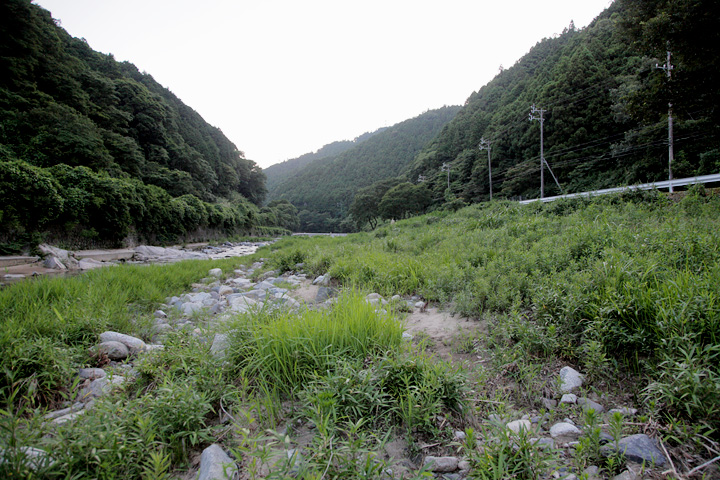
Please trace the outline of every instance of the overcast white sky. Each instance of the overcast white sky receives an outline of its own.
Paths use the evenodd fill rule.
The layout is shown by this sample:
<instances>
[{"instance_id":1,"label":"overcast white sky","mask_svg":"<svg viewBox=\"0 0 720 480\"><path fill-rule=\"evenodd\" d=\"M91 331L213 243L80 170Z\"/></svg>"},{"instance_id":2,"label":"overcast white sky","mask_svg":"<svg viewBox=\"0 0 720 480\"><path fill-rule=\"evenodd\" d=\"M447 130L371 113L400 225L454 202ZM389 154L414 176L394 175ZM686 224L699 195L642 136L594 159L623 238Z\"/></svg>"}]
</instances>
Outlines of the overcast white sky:
<instances>
[{"instance_id":1,"label":"overcast white sky","mask_svg":"<svg viewBox=\"0 0 720 480\"><path fill-rule=\"evenodd\" d=\"M462 103L496 75L500 66L510 67L539 40L560 33L573 20L578 28L584 27L612 2L608 0L433 0L37 0L72 36L85 38L94 49L134 63L225 133L248 157L263 167L316 150L330 142L346 139L417 116L427 110Z\"/></svg>"}]
</instances>

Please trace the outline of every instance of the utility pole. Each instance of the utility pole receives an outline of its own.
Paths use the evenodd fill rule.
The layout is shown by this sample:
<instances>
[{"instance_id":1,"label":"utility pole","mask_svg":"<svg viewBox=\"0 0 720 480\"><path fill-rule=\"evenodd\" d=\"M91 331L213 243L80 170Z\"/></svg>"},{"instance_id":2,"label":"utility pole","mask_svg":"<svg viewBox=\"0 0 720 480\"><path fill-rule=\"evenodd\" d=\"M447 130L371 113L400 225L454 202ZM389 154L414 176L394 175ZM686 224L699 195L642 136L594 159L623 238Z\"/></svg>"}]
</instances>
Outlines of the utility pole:
<instances>
[{"instance_id":1,"label":"utility pole","mask_svg":"<svg viewBox=\"0 0 720 480\"><path fill-rule=\"evenodd\" d=\"M482 137L479 145L479 149L481 150L487 149L488 153L488 163L489 181L489 185L490 201L492 201L492 186L491 163L491 142L484 139L484 137Z\"/></svg>"},{"instance_id":2,"label":"utility pole","mask_svg":"<svg viewBox=\"0 0 720 480\"><path fill-rule=\"evenodd\" d=\"M441 171L447 171L447 175L448 191L450 188L450 165L444 162L441 168Z\"/></svg>"},{"instance_id":3,"label":"utility pole","mask_svg":"<svg viewBox=\"0 0 720 480\"><path fill-rule=\"evenodd\" d=\"M672 192L674 191L672 183L673 178L672 169L672 165L674 157L674 142L673 127L672 106L672 102L668 101L668 140L669 144L668 151L669 158L668 162L669 176L669 191ZM675 68L671 63L671 53L668 48L667 55L667 59L665 64L661 66L657 64L654 66L665 71L669 82L671 78L671 71Z\"/></svg>"},{"instance_id":4,"label":"utility pole","mask_svg":"<svg viewBox=\"0 0 720 480\"><path fill-rule=\"evenodd\" d=\"M540 139L541 143L540 152L541 153L540 158L540 177L541 181L540 194L540 198L543 199L544 197L544 165L545 161L544 156L544 114L547 110L536 108L535 103L531 107L531 112L529 115L529 121L540 120Z\"/></svg>"}]
</instances>

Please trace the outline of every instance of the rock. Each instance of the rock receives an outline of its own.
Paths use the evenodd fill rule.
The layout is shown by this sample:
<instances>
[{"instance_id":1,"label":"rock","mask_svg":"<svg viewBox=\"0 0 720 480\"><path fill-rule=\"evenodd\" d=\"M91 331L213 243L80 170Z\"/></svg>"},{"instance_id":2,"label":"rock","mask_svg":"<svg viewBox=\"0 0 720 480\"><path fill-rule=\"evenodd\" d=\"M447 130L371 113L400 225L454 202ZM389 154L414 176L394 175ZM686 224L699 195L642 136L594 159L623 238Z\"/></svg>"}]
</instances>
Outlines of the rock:
<instances>
[{"instance_id":1,"label":"rock","mask_svg":"<svg viewBox=\"0 0 720 480\"><path fill-rule=\"evenodd\" d=\"M634 408L624 407L620 408L611 409L607 412L611 414L615 413L619 413L628 416L632 416L636 415L638 410Z\"/></svg>"},{"instance_id":2,"label":"rock","mask_svg":"<svg viewBox=\"0 0 720 480\"><path fill-rule=\"evenodd\" d=\"M580 397L582 398L577 399L577 404L583 407L583 410L592 409L597 413L601 413L604 411L604 407L598 403L591 400L585 397Z\"/></svg>"},{"instance_id":3,"label":"rock","mask_svg":"<svg viewBox=\"0 0 720 480\"><path fill-rule=\"evenodd\" d=\"M227 334L221 334L219 333L214 336L213 342L210 349L210 353L215 357L220 359L224 359L226 355L226 350L229 344L229 339Z\"/></svg>"},{"instance_id":4,"label":"rock","mask_svg":"<svg viewBox=\"0 0 720 480\"><path fill-rule=\"evenodd\" d=\"M574 394L564 394L561 399L560 402L562 404L575 404L577 401L578 397Z\"/></svg>"},{"instance_id":5,"label":"rock","mask_svg":"<svg viewBox=\"0 0 720 480\"><path fill-rule=\"evenodd\" d=\"M111 360L118 361L126 359L130 354L128 347L124 344L120 342L116 341L107 341L99 344L97 348L97 353L101 355L105 355Z\"/></svg>"},{"instance_id":6,"label":"rock","mask_svg":"<svg viewBox=\"0 0 720 480\"><path fill-rule=\"evenodd\" d=\"M45 419L51 420L82 410L85 406L85 404L81 402L75 402L72 406L63 409L50 412L44 415Z\"/></svg>"},{"instance_id":7,"label":"rock","mask_svg":"<svg viewBox=\"0 0 720 480\"><path fill-rule=\"evenodd\" d=\"M227 285L223 285L218 288L218 292L217 293L222 296L226 296L233 293L234 289L231 287Z\"/></svg>"},{"instance_id":8,"label":"rock","mask_svg":"<svg viewBox=\"0 0 720 480\"><path fill-rule=\"evenodd\" d=\"M56 461L45 451L41 449L32 447L21 446L16 448L21 452L21 455L16 453L8 453L4 448L0 448L0 466L7 462L6 458L15 458L29 469L33 471L48 468L55 464Z\"/></svg>"},{"instance_id":9,"label":"rock","mask_svg":"<svg viewBox=\"0 0 720 480\"><path fill-rule=\"evenodd\" d=\"M167 314L164 311L160 310L156 310L154 313L154 317L162 319L167 318Z\"/></svg>"},{"instance_id":10,"label":"rock","mask_svg":"<svg viewBox=\"0 0 720 480\"><path fill-rule=\"evenodd\" d=\"M655 440L644 434L636 434L620 439L617 445L617 449L612 442L601 447L601 453L608 456L614 451L618 451L624 454L627 459L638 463L653 464L659 467L665 466L666 458L663 452L659 449Z\"/></svg>"},{"instance_id":11,"label":"rock","mask_svg":"<svg viewBox=\"0 0 720 480\"><path fill-rule=\"evenodd\" d=\"M218 444L212 444L201 453L200 467L198 475L198 480L225 480L234 479L238 473L238 469L235 463Z\"/></svg>"},{"instance_id":12,"label":"rock","mask_svg":"<svg viewBox=\"0 0 720 480\"><path fill-rule=\"evenodd\" d=\"M67 266L60 261L57 257L51 256L46 258L43 262L43 267L50 269L67 270Z\"/></svg>"},{"instance_id":13,"label":"rock","mask_svg":"<svg viewBox=\"0 0 720 480\"><path fill-rule=\"evenodd\" d=\"M106 265L102 262L89 258L83 258L78 263L78 269L83 270L88 270L93 269L100 268Z\"/></svg>"},{"instance_id":14,"label":"rock","mask_svg":"<svg viewBox=\"0 0 720 480\"><path fill-rule=\"evenodd\" d=\"M42 253L42 254L46 256L50 256L58 258L60 261L65 262L69 259L70 251L44 244L39 244L38 248Z\"/></svg>"},{"instance_id":15,"label":"rock","mask_svg":"<svg viewBox=\"0 0 720 480\"><path fill-rule=\"evenodd\" d=\"M462 472L469 472L471 468L471 465L469 461L465 460L460 460L458 464L458 469Z\"/></svg>"},{"instance_id":16,"label":"rock","mask_svg":"<svg viewBox=\"0 0 720 480\"><path fill-rule=\"evenodd\" d=\"M560 437L568 437L575 438L579 437L583 432L573 425L569 423L564 422L560 422L553 425L550 429L550 433L553 439Z\"/></svg>"},{"instance_id":17,"label":"rock","mask_svg":"<svg viewBox=\"0 0 720 480\"><path fill-rule=\"evenodd\" d=\"M122 343L128 347L131 355L139 353L145 350L146 346L145 342L138 338L117 332L107 331L100 334L100 339L102 342L111 341L116 341Z\"/></svg>"},{"instance_id":18,"label":"rock","mask_svg":"<svg viewBox=\"0 0 720 480\"><path fill-rule=\"evenodd\" d=\"M429 467L430 471L437 472L453 472L458 469L459 459L456 457L447 456L449 457L442 457L426 456L424 460L424 465Z\"/></svg>"},{"instance_id":19,"label":"rock","mask_svg":"<svg viewBox=\"0 0 720 480\"><path fill-rule=\"evenodd\" d=\"M634 472L630 470L627 470L618 475L613 477L613 480L636 480L637 476Z\"/></svg>"},{"instance_id":20,"label":"rock","mask_svg":"<svg viewBox=\"0 0 720 480\"><path fill-rule=\"evenodd\" d=\"M125 381L125 377L118 375L114 375L111 377L107 377L94 380L82 388L79 396L79 400L84 402L94 398L100 397L112 391L113 387L122 385Z\"/></svg>"},{"instance_id":21,"label":"rock","mask_svg":"<svg viewBox=\"0 0 720 480\"><path fill-rule=\"evenodd\" d=\"M427 304L425 303L427 302L419 301L414 304L414 307L422 310L426 308Z\"/></svg>"},{"instance_id":22,"label":"rock","mask_svg":"<svg viewBox=\"0 0 720 480\"><path fill-rule=\"evenodd\" d=\"M214 269L210 269L208 273L209 276L217 278L221 278L223 274L222 269L218 268L212 268Z\"/></svg>"},{"instance_id":23,"label":"rock","mask_svg":"<svg viewBox=\"0 0 720 480\"><path fill-rule=\"evenodd\" d=\"M56 418L52 420L52 423L59 425L69 422L86 413L86 410L78 410L80 411L71 412L62 416Z\"/></svg>"},{"instance_id":24,"label":"rock","mask_svg":"<svg viewBox=\"0 0 720 480\"><path fill-rule=\"evenodd\" d=\"M322 303L330 298L334 297L336 293L335 289L329 287L321 286L318 290L315 300L316 303Z\"/></svg>"},{"instance_id":25,"label":"rock","mask_svg":"<svg viewBox=\"0 0 720 480\"><path fill-rule=\"evenodd\" d=\"M412 335L407 332L403 332L402 334L402 338L403 340L412 341L413 337L413 335Z\"/></svg>"},{"instance_id":26,"label":"rock","mask_svg":"<svg viewBox=\"0 0 720 480\"><path fill-rule=\"evenodd\" d=\"M542 397L541 402L542 404L545 409L550 410L554 409L557 405L557 401L551 399L543 398Z\"/></svg>"},{"instance_id":27,"label":"rock","mask_svg":"<svg viewBox=\"0 0 720 480\"><path fill-rule=\"evenodd\" d=\"M455 431L454 433L454 437L458 440L464 440L466 437L466 433L463 431Z\"/></svg>"},{"instance_id":28,"label":"rock","mask_svg":"<svg viewBox=\"0 0 720 480\"><path fill-rule=\"evenodd\" d=\"M553 449L555 445L555 444L554 440L546 438L534 438L530 439L531 443L536 445L540 448L544 450L545 449Z\"/></svg>"},{"instance_id":29,"label":"rock","mask_svg":"<svg viewBox=\"0 0 720 480\"><path fill-rule=\"evenodd\" d=\"M312 285L329 286L330 284L331 279L330 275L326 274L318 277L313 280Z\"/></svg>"},{"instance_id":30,"label":"rock","mask_svg":"<svg viewBox=\"0 0 720 480\"><path fill-rule=\"evenodd\" d=\"M256 284L249 279L245 278L237 278L231 280L231 283L239 287L244 288L250 288L252 287Z\"/></svg>"},{"instance_id":31,"label":"rock","mask_svg":"<svg viewBox=\"0 0 720 480\"><path fill-rule=\"evenodd\" d=\"M582 473L586 476L587 480L600 480L600 471L599 467L592 465L594 466L588 466Z\"/></svg>"},{"instance_id":32,"label":"rock","mask_svg":"<svg viewBox=\"0 0 720 480\"><path fill-rule=\"evenodd\" d=\"M561 383L560 388L561 393L569 393L583 385L583 376L579 372L568 366L566 366L561 369L559 374Z\"/></svg>"},{"instance_id":33,"label":"rock","mask_svg":"<svg viewBox=\"0 0 720 480\"><path fill-rule=\"evenodd\" d=\"M531 421L524 419L522 420L517 420L507 423L506 426L508 429L517 434L522 430L529 431L531 428Z\"/></svg>"},{"instance_id":34,"label":"rock","mask_svg":"<svg viewBox=\"0 0 720 480\"><path fill-rule=\"evenodd\" d=\"M181 310L183 313L183 315L188 317L192 316L195 312L199 312L203 310L204 306L200 303L189 302L184 304L183 302Z\"/></svg>"},{"instance_id":35,"label":"rock","mask_svg":"<svg viewBox=\"0 0 720 480\"><path fill-rule=\"evenodd\" d=\"M98 378L103 378L107 375L104 369L98 368L79 368L78 376L83 379L87 379L94 380Z\"/></svg>"}]
</instances>

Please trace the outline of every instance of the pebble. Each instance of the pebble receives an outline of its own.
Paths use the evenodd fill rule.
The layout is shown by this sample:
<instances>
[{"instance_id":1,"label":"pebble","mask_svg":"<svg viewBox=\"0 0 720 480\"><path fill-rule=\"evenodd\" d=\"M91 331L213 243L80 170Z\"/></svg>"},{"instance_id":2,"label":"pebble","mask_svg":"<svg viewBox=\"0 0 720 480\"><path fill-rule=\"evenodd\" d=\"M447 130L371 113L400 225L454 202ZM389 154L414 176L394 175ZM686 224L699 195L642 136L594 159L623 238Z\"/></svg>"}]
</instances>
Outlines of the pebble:
<instances>
[{"instance_id":1,"label":"pebble","mask_svg":"<svg viewBox=\"0 0 720 480\"><path fill-rule=\"evenodd\" d=\"M562 404L573 404L577 403L578 397L574 394L569 393L571 394L564 394L561 399L560 402Z\"/></svg>"},{"instance_id":2,"label":"pebble","mask_svg":"<svg viewBox=\"0 0 720 480\"><path fill-rule=\"evenodd\" d=\"M430 471L437 472L453 472L458 469L459 461L457 457L448 456L444 457L426 456L424 461L424 465L429 467Z\"/></svg>"},{"instance_id":3,"label":"pebble","mask_svg":"<svg viewBox=\"0 0 720 480\"><path fill-rule=\"evenodd\" d=\"M508 429L515 433L519 433L523 430L528 431L531 429L531 423L529 420L524 419L518 420L507 423L506 425Z\"/></svg>"},{"instance_id":4,"label":"pebble","mask_svg":"<svg viewBox=\"0 0 720 480\"><path fill-rule=\"evenodd\" d=\"M564 437L578 437L583 433L577 427L569 423L565 422L561 422L553 425L550 429L550 433L553 438Z\"/></svg>"}]
</instances>

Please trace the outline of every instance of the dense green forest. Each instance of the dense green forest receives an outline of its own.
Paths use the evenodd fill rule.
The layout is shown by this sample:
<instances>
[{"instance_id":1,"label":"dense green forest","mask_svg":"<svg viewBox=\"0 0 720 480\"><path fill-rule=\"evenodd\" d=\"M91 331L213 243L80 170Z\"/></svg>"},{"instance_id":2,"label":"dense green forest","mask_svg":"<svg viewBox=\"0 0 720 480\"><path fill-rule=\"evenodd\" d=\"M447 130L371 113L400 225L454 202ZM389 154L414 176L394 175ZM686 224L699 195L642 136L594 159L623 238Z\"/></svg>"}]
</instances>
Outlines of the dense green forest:
<instances>
[{"instance_id":1,"label":"dense green forest","mask_svg":"<svg viewBox=\"0 0 720 480\"><path fill-rule=\"evenodd\" d=\"M351 140L336 141L326 145L314 152L307 153L295 158L284 161L263 169L266 176L266 185L269 198L279 197L282 192L280 188L284 181L290 178L312 162L321 159L338 155L352 148L385 129L381 128L373 132L367 132Z\"/></svg>"},{"instance_id":2,"label":"dense green forest","mask_svg":"<svg viewBox=\"0 0 720 480\"><path fill-rule=\"evenodd\" d=\"M118 244L131 234L141 241L174 241L199 235L248 233L268 227L285 227L271 223L278 216L272 207L260 210L266 192L263 171L216 128L206 123L201 116L147 74L139 72L132 63L115 61L113 56L93 51L84 39L73 38L55 23L49 12L27 0L11 0L0 4L0 219L1 242L9 249L37 240L39 234L62 241L84 245Z\"/></svg>"},{"instance_id":3,"label":"dense green forest","mask_svg":"<svg viewBox=\"0 0 720 480\"><path fill-rule=\"evenodd\" d=\"M298 208L302 231L349 231L355 229L355 221L348 215L349 207L356 192L363 187L400 175L412 161L425 144L434 138L459 110L458 106L446 106L440 109L432 110L378 132L343 153L315 160L275 187L269 195L270 199L286 199Z\"/></svg>"},{"instance_id":4,"label":"dense green forest","mask_svg":"<svg viewBox=\"0 0 720 480\"><path fill-rule=\"evenodd\" d=\"M532 105L544 111L544 157L563 190L558 189L549 170L545 168L545 196L668 179L668 102L673 104L675 157L672 169L675 178L720 172L718 116L718 51L717 10L709 0L689 2L673 0L618 0L583 31L571 25L559 36L542 40L511 68L502 71L491 82L470 96L456 118L418 155L406 175L408 181L425 174L436 205L459 200L469 203L489 200L488 152L478 147L483 138L491 143L493 195L509 198L540 196L540 121L528 121ZM672 75L669 79L662 68L671 50ZM450 167L450 189L447 193L447 173L440 170L444 163Z\"/></svg>"}]
</instances>

